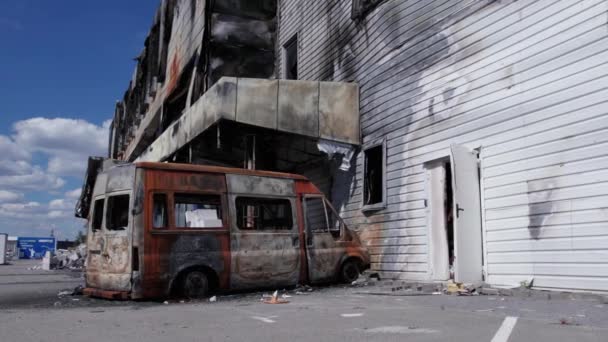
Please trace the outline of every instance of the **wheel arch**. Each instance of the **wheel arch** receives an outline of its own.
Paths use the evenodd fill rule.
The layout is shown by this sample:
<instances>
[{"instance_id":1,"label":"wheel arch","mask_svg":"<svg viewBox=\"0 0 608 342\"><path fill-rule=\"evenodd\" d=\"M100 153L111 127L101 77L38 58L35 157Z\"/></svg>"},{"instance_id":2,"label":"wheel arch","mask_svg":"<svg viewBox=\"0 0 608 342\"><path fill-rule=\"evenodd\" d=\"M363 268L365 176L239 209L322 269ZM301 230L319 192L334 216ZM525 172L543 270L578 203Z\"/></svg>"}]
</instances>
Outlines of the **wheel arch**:
<instances>
[{"instance_id":1,"label":"wheel arch","mask_svg":"<svg viewBox=\"0 0 608 342\"><path fill-rule=\"evenodd\" d=\"M174 295L178 294L181 283L184 277L189 273L193 271L198 271L202 272L207 276L209 283L209 291L211 292L216 291L219 287L219 277L217 273L213 268L203 264L193 265L185 266L175 273L170 282L167 291L168 295Z\"/></svg>"},{"instance_id":2,"label":"wheel arch","mask_svg":"<svg viewBox=\"0 0 608 342\"><path fill-rule=\"evenodd\" d=\"M338 265L337 273L338 275L340 271L341 273L342 268L346 262L353 260L357 262L358 263L360 268L360 272L362 272L368 268L369 268L369 263L366 263L365 259L362 255L354 254L346 254L344 255L343 255Z\"/></svg>"}]
</instances>

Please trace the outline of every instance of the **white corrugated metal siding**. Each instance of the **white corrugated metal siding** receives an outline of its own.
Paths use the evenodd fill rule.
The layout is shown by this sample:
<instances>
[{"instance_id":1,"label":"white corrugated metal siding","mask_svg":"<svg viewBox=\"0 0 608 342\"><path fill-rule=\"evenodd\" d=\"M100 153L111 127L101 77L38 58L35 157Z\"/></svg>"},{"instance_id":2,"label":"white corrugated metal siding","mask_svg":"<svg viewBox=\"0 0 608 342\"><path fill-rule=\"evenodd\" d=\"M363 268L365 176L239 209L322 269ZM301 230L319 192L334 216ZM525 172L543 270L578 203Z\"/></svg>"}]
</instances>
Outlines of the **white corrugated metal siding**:
<instances>
[{"instance_id":1,"label":"white corrugated metal siding","mask_svg":"<svg viewBox=\"0 0 608 342\"><path fill-rule=\"evenodd\" d=\"M362 159L360 154L349 202L342 211L349 224L362 230L373 255L373 268L391 276L409 279L428 279L427 221L425 206L424 163L445 156L453 142L474 148L481 146L484 243L488 280L492 284L514 283L534 275L536 287L608 290L608 114L608 31L607 20L608 2L600 0L568 1L547 0L529 1L385 1L360 23L351 21L351 0L314 1L282 0L281 7L279 47L295 34L299 35L299 74L302 79L358 82L361 89L361 118L364 143L385 136L387 140L387 177L388 197L386 209L366 216L361 211Z\"/></svg>"}]
</instances>

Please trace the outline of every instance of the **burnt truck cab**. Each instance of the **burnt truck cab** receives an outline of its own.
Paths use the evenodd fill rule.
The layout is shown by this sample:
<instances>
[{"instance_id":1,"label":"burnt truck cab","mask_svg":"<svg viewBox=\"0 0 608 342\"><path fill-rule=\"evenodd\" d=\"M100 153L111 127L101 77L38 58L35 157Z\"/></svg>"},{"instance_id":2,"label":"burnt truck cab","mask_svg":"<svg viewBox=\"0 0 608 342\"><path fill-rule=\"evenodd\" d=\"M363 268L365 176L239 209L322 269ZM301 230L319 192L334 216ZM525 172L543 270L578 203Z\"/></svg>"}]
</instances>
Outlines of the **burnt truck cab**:
<instances>
[{"instance_id":1,"label":"burnt truck cab","mask_svg":"<svg viewBox=\"0 0 608 342\"><path fill-rule=\"evenodd\" d=\"M205 296L211 291L221 291L284 287L299 284L313 284L355 280L361 271L369 266L370 258L355 232L349 230L325 196L305 177L292 174L194 165L159 163L109 164L104 167L99 166L95 177L88 176L76 214L88 217L86 284L85 294L114 299L156 298L179 294L191 297Z\"/></svg>"}]
</instances>

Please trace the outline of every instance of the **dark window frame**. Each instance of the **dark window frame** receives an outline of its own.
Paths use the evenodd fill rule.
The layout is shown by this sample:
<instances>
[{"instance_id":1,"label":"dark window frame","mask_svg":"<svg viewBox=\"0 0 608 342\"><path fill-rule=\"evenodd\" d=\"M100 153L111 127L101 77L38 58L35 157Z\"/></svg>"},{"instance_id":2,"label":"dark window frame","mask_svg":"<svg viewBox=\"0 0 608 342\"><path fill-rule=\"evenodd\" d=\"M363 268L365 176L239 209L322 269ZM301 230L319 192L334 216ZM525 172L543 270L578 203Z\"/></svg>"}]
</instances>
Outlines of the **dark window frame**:
<instances>
[{"instance_id":1,"label":"dark window frame","mask_svg":"<svg viewBox=\"0 0 608 342\"><path fill-rule=\"evenodd\" d=\"M92 217L91 222L91 230L93 233L101 231L103 228L103 224L105 205L105 198L100 198L95 200L94 200ZM98 210L98 204L101 204L101 210Z\"/></svg>"},{"instance_id":2,"label":"dark window frame","mask_svg":"<svg viewBox=\"0 0 608 342\"><path fill-rule=\"evenodd\" d=\"M171 194L168 206L170 211L169 216L170 223L169 224L171 229L180 230L186 230L199 231L208 229L209 230L217 230L224 229L226 226L224 203L224 199L222 194L204 192L206 193L196 192L180 192L178 191ZM218 216L222 224L221 226L207 227L198 227L194 226L190 227L178 225L177 218L176 206L180 197L186 198L187 197L197 197L208 198L212 197L218 202L214 203L219 211ZM180 203L183 204L207 204L205 203Z\"/></svg>"},{"instance_id":3,"label":"dark window frame","mask_svg":"<svg viewBox=\"0 0 608 342\"><path fill-rule=\"evenodd\" d=\"M386 208L387 197L386 180L386 162L387 154L386 139L380 139L382 140L377 140L364 147L363 152L364 163L363 172L363 187L362 210L365 211L380 210ZM370 161L369 154L373 151L377 151L380 148L382 155L379 161L381 165L379 166L381 179L379 183L376 187L375 191L381 191L380 198L381 199L371 202L369 197L373 195L369 193L370 189L370 182L371 172L369 163ZM379 170L376 166L374 169ZM377 197L377 194L372 197Z\"/></svg>"},{"instance_id":4,"label":"dark window frame","mask_svg":"<svg viewBox=\"0 0 608 342\"><path fill-rule=\"evenodd\" d=\"M236 226L240 231L249 232L283 232L292 231L295 226L293 215L294 211L292 200L289 198L254 197L252 196L238 196L234 199L235 213L235 221ZM287 204L285 216L283 219L288 220L287 224L281 229L277 229L273 226L274 229L269 229L265 227L261 228L257 227L257 219L254 228L248 228L243 226L243 223L247 217L241 215L242 213L240 208L241 204L240 201L245 201L244 206L259 206L257 216L254 216L254 219L259 218L261 214L259 210L262 206L262 202L273 202ZM268 210L263 212L268 213Z\"/></svg>"},{"instance_id":5,"label":"dark window frame","mask_svg":"<svg viewBox=\"0 0 608 342\"><path fill-rule=\"evenodd\" d=\"M131 195L127 193L109 195L106 199L106 211L105 218L106 222L105 225L106 231L114 232L125 231L129 225L130 207ZM121 213L121 217L117 223L116 219L116 215L114 215L114 211L116 210L114 202L125 197L127 198L126 209L123 205L118 210L126 210ZM127 224L122 224L125 223L125 219ZM126 215L123 218L122 215Z\"/></svg>"},{"instance_id":6,"label":"dark window frame","mask_svg":"<svg viewBox=\"0 0 608 342\"><path fill-rule=\"evenodd\" d=\"M282 45L283 57L283 63L282 67L283 71L282 73L284 79L293 80L298 80L299 78L299 36L297 33L289 39L286 43ZM290 56L292 56L292 49L295 49L295 73L288 71L288 68L291 63Z\"/></svg>"},{"instance_id":7,"label":"dark window frame","mask_svg":"<svg viewBox=\"0 0 608 342\"><path fill-rule=\"evenodd\" d=\"M336 238L341 236L346 225L340 216L339 213L333 206L325 196L317 195L306 195L303 197L304 209L304 219L307 232L314 234L325 233L331 233ZM314 229L310 230L310 225L308 213L309 213L309 200L320 200L323 206L324 212L324 218L326 227L322 229Z\"/></svg>"},{"instance_id":8,"label":"dark window frame","mask_svg":"<svg viewBox=\"0 0 608 342\"><path fill-rule=\"evenodd\" d=\"M171 216L170 209L169 205L171 201L169 193L164 192L151 192L152 205L151 220L151 225L153 229L158 230L166 230L171 228L169 217ZM165 214L163 222L163 226L157 226L155 220L157 197L161 197L160 196L164 197L164 208Z\"/></svg>"}]
</instances>

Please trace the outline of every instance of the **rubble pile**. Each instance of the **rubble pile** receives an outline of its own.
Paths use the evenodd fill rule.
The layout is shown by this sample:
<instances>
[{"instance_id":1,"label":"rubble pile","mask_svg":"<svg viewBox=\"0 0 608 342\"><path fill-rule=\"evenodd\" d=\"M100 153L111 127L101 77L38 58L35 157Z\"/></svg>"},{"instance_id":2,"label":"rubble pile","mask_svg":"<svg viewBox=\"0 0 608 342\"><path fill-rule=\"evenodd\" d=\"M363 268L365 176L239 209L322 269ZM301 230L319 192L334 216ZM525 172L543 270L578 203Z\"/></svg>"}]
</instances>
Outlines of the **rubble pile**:
<instances>
[{"instance_id":1,"label":"rubble pile","mask_svg":"<svg viewBox=\"0 0 608 342\"><path fill-rule=\"evenodd\" d=\"M87 252L86 244L82 244L77 247L66 250L62 249L57 250L51 258L50 261L50 269L62 269L79 270L84 269L85 265L86 258Z\"/></svg>"}]
</instances>

